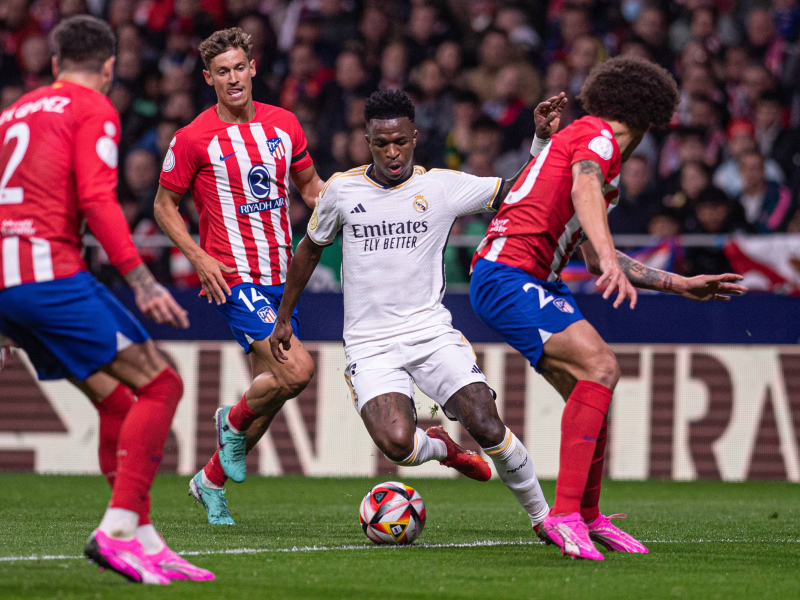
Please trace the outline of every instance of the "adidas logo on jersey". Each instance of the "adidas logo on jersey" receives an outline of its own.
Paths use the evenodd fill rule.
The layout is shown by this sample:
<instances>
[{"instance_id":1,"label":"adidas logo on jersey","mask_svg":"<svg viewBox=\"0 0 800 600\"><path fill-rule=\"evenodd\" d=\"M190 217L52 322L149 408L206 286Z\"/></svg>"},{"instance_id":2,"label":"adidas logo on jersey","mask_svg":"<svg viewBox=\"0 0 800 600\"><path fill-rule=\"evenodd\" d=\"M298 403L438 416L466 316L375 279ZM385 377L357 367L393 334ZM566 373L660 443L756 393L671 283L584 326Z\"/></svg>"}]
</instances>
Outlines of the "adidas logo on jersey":
<instances>
[{"instance_id":1,"label":"adidas logo on jersey","mask_svg":"<svg viewBox=\"0 0 800 600\"><path fill-rule=\"evenodd\" d=\"M366 211L360 202L355 208L350 211L351 214L356 213L365 213Z\"/></svg>"},{"instance_id":2,"label":"adidas logo on jersey","mask_svg":"<svg viewBox=\"0 0 800 600\"><path fill-rule=\"evenodd\" d=\"M474 365L471 370L472 373L481 374L483 374L477 365Z\"/></svg>"}]
</instances>

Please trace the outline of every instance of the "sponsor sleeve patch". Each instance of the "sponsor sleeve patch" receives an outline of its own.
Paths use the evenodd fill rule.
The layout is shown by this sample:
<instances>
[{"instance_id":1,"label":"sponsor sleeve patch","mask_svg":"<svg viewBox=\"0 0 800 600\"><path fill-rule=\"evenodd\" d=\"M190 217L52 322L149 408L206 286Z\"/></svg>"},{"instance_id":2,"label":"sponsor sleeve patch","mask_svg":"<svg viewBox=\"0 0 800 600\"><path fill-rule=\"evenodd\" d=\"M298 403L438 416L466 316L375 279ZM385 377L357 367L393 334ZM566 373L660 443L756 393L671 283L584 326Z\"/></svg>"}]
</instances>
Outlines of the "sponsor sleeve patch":
<instances>
[{"instance_id":1,"label":"sponsor sleeve patch","mask_svg":"<svg viewBox=\"0 0 800 600\"><path fill-rule=\"evenodd\" d=\"M600 156L604 160L610 160L613 155L613 145L610 140L603 136L597 136L589 142L588 148Z\"/></svg>"}]
</instances>

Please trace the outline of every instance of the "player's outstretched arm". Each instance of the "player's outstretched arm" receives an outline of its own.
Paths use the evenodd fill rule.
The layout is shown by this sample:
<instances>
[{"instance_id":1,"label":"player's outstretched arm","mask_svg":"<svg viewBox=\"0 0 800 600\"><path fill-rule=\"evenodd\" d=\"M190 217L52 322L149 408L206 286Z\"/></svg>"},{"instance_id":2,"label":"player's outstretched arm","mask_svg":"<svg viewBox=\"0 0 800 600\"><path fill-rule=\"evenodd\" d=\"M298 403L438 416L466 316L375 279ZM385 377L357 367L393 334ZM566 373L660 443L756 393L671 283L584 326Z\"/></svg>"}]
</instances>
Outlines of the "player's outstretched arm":
<instances>
[{"instance_id":1,"label":"player's outstretched arm","mask_svg":"<svg viewBox=\"0 0 800 600\"><path fill-rule=\"evenodd\" d=\"M702 275L689 278L672 273L650 267L628 256L617 250L616 254L621 268L633 286L638 288L675 294L691 300L700 301L728 301L733 296L740 296L748 291L747 287L734 283L743 279L741 275L729 273L718 275ZM587 242L580 246L589 271L595 274L600 274L599 259L591 244Z\"/></svg>"},{"instance_id":2,"label":"player's outstretched arm","mask_svg":"<svg viewBox=\"0 0 800 600\"><path fill-rule=\"evenodd\" d=\"M325 183L318 175L313 164L305 169L296 173L291 173L292 180L302 197L307 206L313 210L316 206L317 199L321 192Z\"/></svg>"},{"instance_id":3,"label":"player's outstretched arm","mask_svg":"<svg viewBox=\"0 0 800 600\"><path fill-rule=\"evenodd\" d=\"M159 184L154 204L155 217L162 230L182 253L186 256L197 272L202 286L210 303L214 301L219 305L226 303L226 296L232 295L222 273L234 273L236 270L210 256L195 243L188 231L178 208L183 196Z\"/></svg>"},{"instance_id":4,"label":"player's outstretched arm","mask_svg":"<svg viewBox=\"0 0 800 600\"><path fill-rule=\"evenodd\" d=\"M605 286L603 298L608 299L616 287L620 291L613 305L615 309L621 306L625 299L629 297L631 309L635 307L637 300L637 293L620 266L607 221L607 209L602 190L604 179L600 165L592 160L581 160L572 165L573 176L572 199L579 222L597 256L597 264L600 274L597 285L601 289Z\"/></svg>"},{"instance_id":5,"label":"player's outstretched arm","mask_svg":"<svg viewBox=\"0 0 800 600\"><path fill-rule=\"evenodd\" d=\"M178 304L168 290L156 281L152 274L146 266L142 264L128 272L124 277L126 281L134 292L137 305L141 312L158 324L168 324L175 328L181 328L185 329L189 327L188 313Z\"/></svg>"},{"instance_id":6,"label":"player's outstretched arm","mask_svg":"<svg viewBox=\"0 0 800 600\"><path fill-rule=\"evenodd\" d=\"M289 359L283 353L282 349L286 350L290 349L290 342L293 331L291 321L292 314L299 299L309 280L320 260L324 247L313 243L307 236L302 239L292 260L288 271L283 294L274 329L269 339L271 350L274 357L280 364Z\"/></svg>"},{"instance_id":7,"label":"player's outstretched arm","mask_svg":"<svg viewBox=\"0 0 800 600\"><path fill-rule=\"evenodd\" d=\"M528 159L515 176L505 181L503 188L498 195L492 208L497 211L518 179L527 167L546 146L549 142L549 138L558 131L561 114L567 103L566 94L562 92L558 96L554 96L538 104L534 110L535 136Z\"/></svg>"}]
</instances>

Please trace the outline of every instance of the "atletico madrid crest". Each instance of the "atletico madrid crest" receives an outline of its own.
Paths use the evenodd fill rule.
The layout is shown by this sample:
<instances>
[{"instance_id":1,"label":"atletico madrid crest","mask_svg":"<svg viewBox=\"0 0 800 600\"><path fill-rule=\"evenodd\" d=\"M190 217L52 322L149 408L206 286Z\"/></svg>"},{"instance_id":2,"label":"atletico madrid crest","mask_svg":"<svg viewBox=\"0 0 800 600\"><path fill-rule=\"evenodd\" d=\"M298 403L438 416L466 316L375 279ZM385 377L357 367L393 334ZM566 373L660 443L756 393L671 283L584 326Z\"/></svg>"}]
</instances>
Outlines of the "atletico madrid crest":
<instances>
[{"instance_id":1,"label":"atletico madrid crest","mask_svg":"<svg viewBox=\"0 0 800 600\"><path fill-rule=\"evenodd\" d=\"M277 160L282 159L285 155L285 148L281 138L277 137L275 138L267 139L267 145L270 152L273 157Z\"/></svg>"}]
</instances>

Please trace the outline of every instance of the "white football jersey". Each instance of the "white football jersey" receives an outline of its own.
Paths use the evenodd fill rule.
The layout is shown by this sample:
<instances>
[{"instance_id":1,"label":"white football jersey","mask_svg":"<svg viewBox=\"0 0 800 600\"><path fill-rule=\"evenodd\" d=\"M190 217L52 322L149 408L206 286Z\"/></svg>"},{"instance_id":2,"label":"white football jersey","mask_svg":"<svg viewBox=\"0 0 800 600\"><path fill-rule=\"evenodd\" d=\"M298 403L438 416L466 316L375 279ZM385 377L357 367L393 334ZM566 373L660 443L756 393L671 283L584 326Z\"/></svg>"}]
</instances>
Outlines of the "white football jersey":
<instances>
[{"instance_id":1,"label":"white football jersey","mask_svg":"<svg viewBox=\"0 0 800 600\"><path fill-rule=\"evenodd\" d=\"M445 289L444 252L452 225L457 217L490 210L503 185L502 178L482 178L455 171L434 169L428 172L417 165L407 182L387 188L370 176L372 165L333 175L326 184L308 226L308 236L313 243L323 246L333 243L338 230L343 229L342 287L344 296L344 340L350 355L356 346L382 345L392 341L422 337L438 328L451 325L451 315L441 302Z\"/></svg>"}]
</instances>

